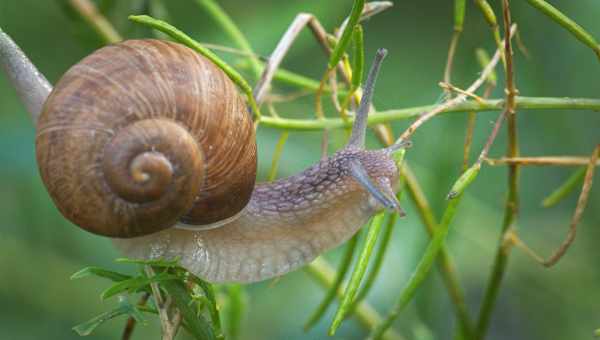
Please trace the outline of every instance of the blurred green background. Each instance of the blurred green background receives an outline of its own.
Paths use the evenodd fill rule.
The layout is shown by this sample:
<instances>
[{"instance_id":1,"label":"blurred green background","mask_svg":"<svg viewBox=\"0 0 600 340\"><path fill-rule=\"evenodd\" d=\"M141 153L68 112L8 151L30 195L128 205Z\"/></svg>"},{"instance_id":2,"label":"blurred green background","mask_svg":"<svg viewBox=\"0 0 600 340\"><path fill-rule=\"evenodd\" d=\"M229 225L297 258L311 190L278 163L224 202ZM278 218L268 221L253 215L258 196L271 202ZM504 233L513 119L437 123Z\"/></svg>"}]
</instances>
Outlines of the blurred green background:
<instances>
[{"instance_id":1,"label":"blurred green background","mask_svg":"<svg viewBox=\"0 0 600 340\"><path fill-rule=\"evenodd\" d=\"M84 232L64 220L52 204L39 178L34 153L34 129L25 110L4 77L0 76L0 299L0 339L78 339L71 327L114 306L115 301L100 302L99 294L108 284L98 279L68 280L71 274L86 265L123 269L112 261L118 255L108 240ZM600 209L600 192L596 186L592 193L575 243L557 267L544 269L518 250L513 251L492 323L489 339L590 339L600 324ZM375 105L380 110L436 103L442 93L436 84L442 77L452 25L452 2L431 0L396 1L395 7L364 24L368 61L377 47L387 47L390 52L385 62L375 96ZM529 60L517 51L515 58L517 87L524 96L549 96L600 97L600 65L593 52L523 1L513 1L513 18L519 25L522 39L532 55ZM486 166L464 197L450 235L448 247L457 264L457 269L472 315L477 312L496 248L506 191L506 168ZM55 82L68 67L102 44L90 28L64 9L62 1L4 0L0 2L0 26L18 43L50 81ZM277 280L248 286L248 307L243 320L241 339L322 339L325 335L333 311L313 330L305 334L301 327L323 296L323 291L301 270ZM439 217L445 205L444 198L461 167L466 114L448 114L435 119L417 132L407 157ZM523 155L588 155L600 140L600 113L589 111L543 111L518 112L520 146ZM301 11L315 13L328 30L339 24L350 10L351 0L301 1L251 0L220 2L243 30L258 54L268 55L295 15ZM526 167L521 174L521 209L518 226L521 237L542 254L549 254L564 238L579 189L553 209L540 208L540 201L571 174L572 168ZM397 296L428 241L414 208L405 200L408 216L397 223L381 274L367 300L379 311L385 313ZM394 326L410 339L451 339L455 322L451 305L438 273L434 270L413 301ZM452 83L465 88L478 74L479 67L474 57L474 48L483 47L492 53L494 46L488 26L472 2L468 1L465 31L459 44ZM166 1L171 22L202 42L232 45L225 35L192 0ZM319 133L292 133L281 161L280 176L291 175L319 159ZM320 79L327 61L308 32L303 32L284 62L286 68ZM551 2L599 38L600 1L594 0L562 1ZM108 17L125 37L151 36L149 31L129 23L126 16L142 11L144 0L109 1ZM260 180L265 180L279 131L261 127L258 131ZM497 112L478 115L473 152L480 150ZM312 99L280 106L280 114L290 117L312 117ZM102 325L90 339L120 338L124 319ZM366 335L365 330L352 320L342 326L335 338L360 339ZM154 323L137 329L133 339L158 338L158 324ZM494 157L504 154L506 138L503 130L491 152ZM329 150L341 147L343 134L334 134ZM393 123L395 132L403 131L407 121ZM326 255L333 263L339 258L339 249ZM502 82L492 97L503 97ZM491 1L499 14L500 1ZM369 142L374 148L378 143L371 135ZM275 86L275 91L282 94L287 89Z\"/></svg>"}]
</instances>

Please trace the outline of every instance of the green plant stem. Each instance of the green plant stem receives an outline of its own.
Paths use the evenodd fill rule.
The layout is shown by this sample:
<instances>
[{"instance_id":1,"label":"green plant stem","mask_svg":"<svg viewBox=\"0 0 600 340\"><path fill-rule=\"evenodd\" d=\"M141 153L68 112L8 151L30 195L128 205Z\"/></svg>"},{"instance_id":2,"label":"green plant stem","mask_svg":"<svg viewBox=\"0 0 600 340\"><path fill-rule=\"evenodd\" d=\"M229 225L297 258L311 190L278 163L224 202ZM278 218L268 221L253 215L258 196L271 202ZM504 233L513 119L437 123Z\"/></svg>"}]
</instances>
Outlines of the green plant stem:
<instances>
[{"instance_id":1,"label":"green plant stem","mask_svg":"<svg viewBox=\"0 0 600 340\"><path fill-rule=\"evenodd\" d=\"M137 16L129 16L129 19L133 21L153 28L161 31L177 41L191 48L206 57L221 69L233 82L237 84L246 95L250 106L258 121L262 115L253 96L252 89L243 77L234 69L222 60L211 51L175 27L165 22L146 15L139 15Z\"/></svg>"},{"instance_id":2,"label":"green plant stem","mask_svg":"<svg viewBox=\"0 0 600 340\"><path fill-rule=\"evenodd\" d=\"M568 17L555 7L543 0L527 0L529 4L534 7L571 33L576 38L594 51L598 58L600 58L600 46L593 36L574 21Z\"/></svg>"},{"instance_id":3,"label":"green plant stem","mask_svg":"<svg viewBox=\"0 0 600 340\"><path fill-rule=\"evenodd\" d=\"M381 239L379 247L374 259L373 264L363 285L355 297L353 304L356 304L366 297L370 291L380 271L391 239L395 224L398 218L398 214L391 214L381 233Z\"/></svg>"},{"instance_id":4,"label":"green plant stem","mask_svg":"<svg viewBox=\"0 0 600 340\"><path fill-rule=\"evenodd\" d=\"M458 179L452 189L455 193L448 203L440 224L436 230L430 242L413 273L402 290L398 299L384 320L372 331L370 339L380 339L396 319L404 308L412 299L420 286L428 275L441 249L442 249L452 221L462 197L462 194L468 185L474 180L479 171L467 171Z\"/></svg>"},{"instance_id":5,"label":"green plant stem","mask_svg":"<svg viewBox=\"0 0 600 340\"><path fill-rule=\"evenodd\" d=\"M354 28L358 23L364 6L365 0L354 0L350 15L348 21L340 38L334 48L331 54L328 65L328 69L334 69L342 57L343 53L345 52L346 48L350 41Z\"/></svg>"},{"instance_id":6,"label":"green plant stem","mask_svg":"<svg viewBox=\"0 0 600 340\"><path fill-rule=\"evenodd\" d=\"M355 266L348 284L345 290L339 306L336 312L332 323L329 329L329 335L333 336L343 320L351 309L355 297L361 282L366 272L371 255L378 237L380 233L384 217L384 213L382 212L373 217L369 227L368 231L362 251Z\"/></svg>"},{"instance_id":7,"label":"green plant stem","mask_svg":"<svg viewBox=\"0 0 600 340\"><path fill-rule=\"evenodd\" d=\"M505 210L501 233L498 247L495 258L491 276L488 282L479 314L476 332L477 339L483 340L485 337L498 294L501 283L505 273L511 248L509 243L505 242L507 234L517 218L519 202L518 185L519 169L518 164L510 164L508 170L508 196L506 201ZM506 75L506 105L505 109L507 114L508 146L507 157L517 157L519 154L519 149L517 136L516 113L516 95L517 91L515 85L512 52L512 47L510 39L505 39ZM505 30L505 36L508 36L511 23L510 10L508 0L503 0L503 14Z\"/></svg>"},{"instance_id":8,"label":"green plant stem","mask_svg":"<svg viewBox=\"0 0 600 340\"><path fill-rule=\"evenodd\" d=\"M316 91L320 88L320 81L305 76L283 68L279 68L275 73L273 79L282 83L292 86L297 87L303 90ZM236 66L242 69L248 69L250 66L250 64L242 61L243 62L236 63ZM339 96L342 97L348 95L348 91L342 88L338 88L337 91ZM330 94L332 91L331 87L325 85L323 88L323 93ZM259 62L261 73L264 68L264 62Z\"/></svg>"},{"instance_id":9,"label":"green plant stem","mask_svg":"<svg viewBox=\"0 0 600 340\"><path fill-rule=\"evenodd\" d=\"M578 184L583 181L586 171L586 167L582 167L577 170L559 187L555 190L542 201L542 206L546 208L554 206L564 198L575 189Z\"/></svg>"},{"instance_id":10,"label":"green plant stem","mask_svg":"<svg viewBox=\"0 0 600 340\"><path fill-rule=\"evenodd\" d=\"M309 274L318 284L325 288L331 287L334 282L336 274L334 269L320 256L305 268L305 272ZM372 329L377 325L381 323L382 319L378 312L370 305L367 302L363 301L357 304L353 314L356 318L358 322L368 329ZM403 340L402 336L394 330L390 328L383 337L384 340ZM343 290L340 289L336 292L339 299L343 296Z\"/></svg>"},{"instance_id":11,"label":"green plant stem","mask_svg":"<svg viewBox=\"0 0 600 340\"><path fill-rule=\"evenodd\" d=\"M440 250L438 261L438 267L447 290L454 307L457 319L460 324L462 333L468 339L472 339L474 332L474 326L469 314L464 298L464 294L458 279L456 275L454 263L445 245L444 244ZM406 183L406 187L410 196L414 202L421 219L429 236L433 237L435 231L438 227L438 223L429 203L414 174L408 164L404 163L401 172Z\"/></svg>"},{"instance_id":12,"label":"green plant stem","mask_svg":"<svg viewBox=\"0 0 600 340\"><path fill-rule=\"evenodd\" d=\"M451 83L451 79L452 67L456 50L458 43L460 37L463 30L464 21L466 9L466 0L454 0L454 23L453 32L450 43L448 53L446 66L445 67L443 80L447 83Z\"/></svg>"},{"instance_id":13,"label":"green plant stem","mask_svg":"<svg viewBox=\"0 0 600 340\"><path fill-rule=\"evenodd\" d=\"M584 98L528 97L515 97L515 108L521 110L542 110L557 109L580 110L589 110L600 111L600 99ZM313 119L293 119L269 117L263 116L260 122L265 126L275 128L302 131L316 131L325 129L348 128L352 126L352 119L346 122L340 118L327 118L319 120ZM421 113L429 111L438 105L428 105L394 110L374 112L368 116L368 125L373 125L393 121L418 117ZM473 100L464 102L446 109L440 113L461 112L469 112L494 111L503 110L505 105L505 99L489 99L478 101Z\"/></svg>"},{"instance_id":14,"label":"green plant stem","mask_svg":"<svg viewBox=\"0 0 600 340\"><path fill-rule=\"evenodd\" d=\"M250 59L250 64L256 78L257 79L259 78L262 72L262 68L258 59L254 56L254 52L250 44L242 32L235 23L216 1L212 0L196 0L196 3L207 11L213 18L223 29L238 47L243 51L251 55Z\"/></svg>"},{"instance_id":15,"label":"green plant stem","mask_svg":"<svg viewBox=\"0 0 600 340\"><path fill-rule=\"evenodd\" d=\"M276 179L278 168L279 161L281 157L283 150L285 144L289 136L289 131L283 131L280 136L275 148L271 166L268 178L269 181L272 181Z\"/></svg>"},{"instance_id":16,"label":"green plant stem","mask_svg":"<svg viewBox=\"0 0 600 340\"><path fill-rule=\"evenodd\" d=\"M499 48L501 48L501 40L499 27L496 16L492 8L487 0L475 0L476 4L482 13L489 26L492 31L494 39Z\"/></svg>"}]
</instances>

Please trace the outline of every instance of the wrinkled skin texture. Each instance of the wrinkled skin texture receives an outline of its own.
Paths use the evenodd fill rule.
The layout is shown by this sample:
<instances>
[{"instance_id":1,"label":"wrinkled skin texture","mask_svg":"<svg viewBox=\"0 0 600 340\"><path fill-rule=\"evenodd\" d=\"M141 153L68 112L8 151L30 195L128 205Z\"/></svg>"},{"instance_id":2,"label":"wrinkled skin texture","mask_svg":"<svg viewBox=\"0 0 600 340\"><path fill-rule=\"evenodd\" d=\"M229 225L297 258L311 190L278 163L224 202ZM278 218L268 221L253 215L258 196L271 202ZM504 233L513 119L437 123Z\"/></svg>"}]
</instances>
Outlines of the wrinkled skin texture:
<instances>
[{"instance_id":1,"label":"wrinkled skin texture","mask_svg":"<svg viewBox=\"0 0 600 340\"><path fill-rule=\"evenodd\" d=\"M195 231L171 228L152 235L130 239L114 239L115 244L127 257L150 259L179 257L182 265L196 275L211 282L255 282L282 275L296 269L312 260L321 253L342 243L353 235L368 221L370 217L383 208L347 172L349 159L358 159L365 167L371 178L377 183L389 181L394 188L398 181L398 168L385 150L369 151L354 149L343 149L332 156L291 177L273 182L256 185L250 203L237 219L216 229Z\"/></svg>"}]
</instances>

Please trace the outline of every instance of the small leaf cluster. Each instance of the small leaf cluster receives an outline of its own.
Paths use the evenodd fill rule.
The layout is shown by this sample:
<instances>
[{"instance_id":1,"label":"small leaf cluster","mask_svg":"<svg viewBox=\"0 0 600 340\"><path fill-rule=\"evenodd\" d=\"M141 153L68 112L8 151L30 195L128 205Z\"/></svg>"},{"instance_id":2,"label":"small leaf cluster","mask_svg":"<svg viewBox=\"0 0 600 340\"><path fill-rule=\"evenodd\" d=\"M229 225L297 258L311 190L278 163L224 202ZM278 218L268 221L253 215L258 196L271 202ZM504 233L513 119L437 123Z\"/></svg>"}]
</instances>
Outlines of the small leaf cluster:
<instances>
[{"instance_id":1,"label":"small leaf cluster","mask_svg":"<svg viewBox=\"0 0 600 340\"><path fill-rule=\"evenodd\" d=\"M115 261L122 264L132 264L138 267L137 274L131 275L98 267L86 267L72 275L70 279L79 279L89 277L101 278L110 280L112 284L99 295L103 301L117 296L117 306L72 328L82 337L91 334L97 327L110 320L123 316L131 318L141 325L148 323L144 314L158 315L159 306L157 306L151 285L156 284L162 296L167 296L170 302L182 315L181 325L195 339L225 339L221 324L216 296L212 285L192 274L179 265L179 260L137 260L121 258ZM138 296L143 302L150 296L151 306L140 303L134 304L130 301ZM147 266L151 268L155 275L149 276L148 271L144 270Z\"/></svg>"}]
</instances>

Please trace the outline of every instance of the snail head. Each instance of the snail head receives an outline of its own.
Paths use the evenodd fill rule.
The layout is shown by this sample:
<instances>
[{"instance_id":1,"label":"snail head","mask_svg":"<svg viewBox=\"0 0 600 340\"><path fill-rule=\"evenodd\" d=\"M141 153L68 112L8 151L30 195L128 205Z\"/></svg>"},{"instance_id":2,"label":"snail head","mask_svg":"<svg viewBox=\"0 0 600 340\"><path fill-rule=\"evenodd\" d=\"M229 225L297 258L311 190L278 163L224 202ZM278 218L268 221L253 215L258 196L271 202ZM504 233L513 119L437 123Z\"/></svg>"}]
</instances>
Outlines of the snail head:
<instances>
[{"instance_id":1,"label":"snail head","mask_svg":"<svg viewBox=\"0 0 600 340\"><path fill-rule=\"evenodd\" d=\"M356 113L351 136L344 150L356 150L353 157L347 161L348 172L372 197L382 208L388 209L398 212L401 217L405 215L395 194L399 184L399 170L404 157L405 149L412 144L407 140L400 140L388 147L377 150L365 150L365 141L368 113L370 109L376 80L383 60L387 54L387 50L382 48L377 51L366 81L362 98Z\"/></svg>"}]
</instances>

